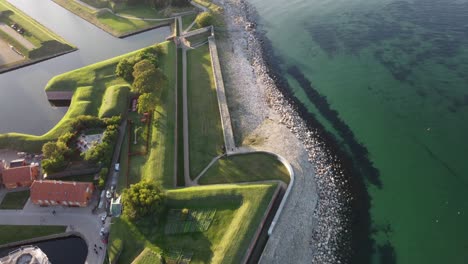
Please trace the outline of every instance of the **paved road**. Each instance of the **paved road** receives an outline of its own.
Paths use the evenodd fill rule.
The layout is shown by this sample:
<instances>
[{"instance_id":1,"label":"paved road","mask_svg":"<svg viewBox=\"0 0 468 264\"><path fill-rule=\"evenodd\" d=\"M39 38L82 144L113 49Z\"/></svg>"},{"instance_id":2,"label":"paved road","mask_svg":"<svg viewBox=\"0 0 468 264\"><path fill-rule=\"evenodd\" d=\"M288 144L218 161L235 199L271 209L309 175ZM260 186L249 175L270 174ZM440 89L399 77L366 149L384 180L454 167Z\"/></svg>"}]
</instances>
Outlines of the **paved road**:
<instances>
[{"instance_id":1,"label":"paved road","mask_svg":"<svg viewBox=\"0 0 468 264\"><path fill-rule=\"evenodd\" d=\"M14 51L12 49L8 43L2 39L0 39L0 66L20 61L24 60L25 58Z\"/></svg>"},{"instance_id":2,"label":"paved road","mask_svg":"<svg viewBox=\"0 0 468 264\"><path fill-rule=\"evenodd\" d=\"M88 255L85 263L90 264L103 263L105 257L106 245L101 242L99 231L102 225L98 215L93 215L91 212L92 205L85 208L51 207L50 208L37 206L28 201L28 202L23 210L0 210L0 225L42 225L46 226L51 225L60 225L67 226L67 231L74 231L80 233L87 244L88 248ZM104 249L97 254L93 252L94 244L103 248ZM108 219L106 225L110 225L110 219ZM52 214L52 210L56 211L55 215Z\"/></svg>"}]
</instances>

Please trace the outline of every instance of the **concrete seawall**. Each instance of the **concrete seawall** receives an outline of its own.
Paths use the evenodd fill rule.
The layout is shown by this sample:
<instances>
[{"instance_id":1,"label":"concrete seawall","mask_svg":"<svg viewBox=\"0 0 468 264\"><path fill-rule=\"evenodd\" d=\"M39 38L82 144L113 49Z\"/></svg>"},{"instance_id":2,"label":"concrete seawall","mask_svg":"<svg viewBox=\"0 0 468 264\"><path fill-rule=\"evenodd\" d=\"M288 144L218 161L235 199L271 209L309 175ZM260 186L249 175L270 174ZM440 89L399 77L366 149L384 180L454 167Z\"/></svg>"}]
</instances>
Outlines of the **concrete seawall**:
<instances>
[{"instance_id":1,"label":"concrete seawall","mask_svg":"<svg viewBox=\"0 0 468 264\"><path fill-rule=\"evenodd\" d=\"M221 120L223 131L226 152L228 153L234 151L235 145L232 127L231 122L226 96L223 78L222 77L217 48L214 36L210 36L208 39L210 53L213 72L217 94Z\"/></svg>"}]
</instances>

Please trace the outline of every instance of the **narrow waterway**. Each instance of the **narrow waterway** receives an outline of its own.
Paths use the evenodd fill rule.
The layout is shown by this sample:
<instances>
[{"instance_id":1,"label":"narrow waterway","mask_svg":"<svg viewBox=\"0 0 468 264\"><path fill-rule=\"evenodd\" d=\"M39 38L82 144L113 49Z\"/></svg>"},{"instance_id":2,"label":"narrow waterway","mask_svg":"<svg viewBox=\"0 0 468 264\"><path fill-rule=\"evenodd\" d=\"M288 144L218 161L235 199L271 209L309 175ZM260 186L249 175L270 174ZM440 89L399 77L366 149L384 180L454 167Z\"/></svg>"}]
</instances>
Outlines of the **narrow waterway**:
<instances>
[{"instance_id":1,"label":"narrow waterway","mask_svg":"<svg viewBox=\"0 0 468 264\"><path fill-rule=\"evenodd\" d=\"M44 87L51 78L59 74L141 48L163 41L170 33L170 27L163 27L123 39L116 38L112 36L49 0L7 0L11 3L78 48L79 50L56 58L6 73L0 74L0 133L17 132L39 135L45 133L61 119L68 109L63 107L57 108L51 107L44 92Z\"/></svg>"},{"instance_id":2,"label":"narrow waterway","mask_svg":"<svg viewBox=\"0 0 468 264\"><path fill-rule=\"evenodd\" d=\"M0 257L7 256L11 252L20 247L23 246L31 245L39 247L47 256L50 262L54 264L66 263L69 264L81 264L85 263L87 255L87 247L86 243L82 238L75 236L71 236L69 237L61 238L42 241L37 242L13 247L0 249Z\"/></svg>"}]
</instances>

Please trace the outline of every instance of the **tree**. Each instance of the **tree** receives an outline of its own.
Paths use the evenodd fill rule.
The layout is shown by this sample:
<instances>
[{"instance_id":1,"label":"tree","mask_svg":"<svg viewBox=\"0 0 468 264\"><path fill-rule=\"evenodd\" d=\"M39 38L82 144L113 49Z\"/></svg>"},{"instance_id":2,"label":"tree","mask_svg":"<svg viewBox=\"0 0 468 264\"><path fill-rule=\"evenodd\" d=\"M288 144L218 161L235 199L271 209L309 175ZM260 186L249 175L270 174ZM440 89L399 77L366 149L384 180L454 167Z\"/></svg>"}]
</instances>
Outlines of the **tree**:
<instances>
[{"instance_id":1,"label":"tree","mask_svg":"<svg viewBox=\"0 0 468 264\"><path fill-rule=\"evenodd\" d=\"M55 156L55 157L47 159L43 159L41 163L42 168L45 173L49 174L61 171L61 170L65 169L68 163L63 156Z\"/></svg>"},{"instance_id":2,"label":"tree","mask_svg":"<svg viewBox=\"0 0 468 264\"><path fill-rule=\"evenodd\" d=\"M146 71L155 70L156 68L152 62L151 64L151 61L146 59L142 59L133 66L133 70L132 74L135 80L138 76L139 76L144 72Z\"/></svg>"},{"instance_id":3,"label":"tree","mask_svg":"<svg viewBox=\"0 0 468 264\"><path fill-rule=\"evenodd\" d=\"M140 95L138 99L138 104L137 109L139 114L140 113L141 114L146 112L151 113L155 108L158 100L157 96L153 93L145 93L141 95Z\"/></svg>"},{"instance_id":4,"label":"tree","mask_svg":"<svg viewBox=\"0 0 468 264\"><path fill-rule=\"evenodd\" d=\"M214 21L214 19L211 13L209 12L203 12L199 14L198 14L195 20L196 24L200 27L204 27L212 25Z\"/></svg>"},{"instance_id":5,"label":"tree","mask_svg":"<svg viewBox=\"0 0 468 264\"><path fill-rule=\"evenodd\" d=\"M132 82L133 80L133 74L132 76L133 71L134 63L133 63L127 59L124 59L120 60L116 68L115 74L120 77L129 82Z\"/></svg>"},{"instance_id":6,"label":"tree","mask_svg":"<svg viewBox=\"0 0 468 264\"><path fill-rule=\"evenodd\" d=\"M135 61L142 62L140 61L146 60L150 62L156 69L158 66L158 59L156 50L155 50L151 48L147 48L147 49L140 51L137 55L135 59Z\"/></svg>"},{"instance_id":7,"label":"tree","mask_svg":"<svg viewBox=\"0 0 468 264\"><path fill-rule=\"evenodd\" d=\"M42 152L43 154L45 159L53 159L59 156L64 156L62 157L69 156L72 152L72 151L67 145L67 144L61 141L56 141L58 142L48 142L44 144L42 148Z\"/></svg>"},{"instance_id":8,"label":"tree","mask_svg":"<svg viewBox=\"0 0 468 264\"><path fill-rule=\"evenodd\" d=\"M146 93L157 92L162 90L165 84L166 77L164 75L161 70L157 69L152 69L154 70L148 70L143 72L136 77L134 83L133 81L132 90L133 91L141 94Z\"/></svg>"},{"instance_id":9,"label":"tree","mask_svg":"<svg viewBox=\"0 0 468 264\"><path fill-rule=\"evenodd\" d=\"M147 181L143 181L131 185L130 188L124 190L122 197L123 206L124 210L124 215L131 219L135 219L155 213L159 213L163 209L164 199L165 198L164 194L159 187L155 184L151 182Z\"/></svg>"}]
</instances>

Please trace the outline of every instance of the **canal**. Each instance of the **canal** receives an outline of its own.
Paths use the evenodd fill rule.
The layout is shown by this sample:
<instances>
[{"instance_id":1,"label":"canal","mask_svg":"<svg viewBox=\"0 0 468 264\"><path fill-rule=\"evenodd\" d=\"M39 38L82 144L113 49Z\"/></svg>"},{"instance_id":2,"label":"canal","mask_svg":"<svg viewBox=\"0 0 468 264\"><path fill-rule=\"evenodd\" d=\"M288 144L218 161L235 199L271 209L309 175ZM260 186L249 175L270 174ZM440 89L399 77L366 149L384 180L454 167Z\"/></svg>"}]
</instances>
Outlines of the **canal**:
<instances>
[{"instance_id":1,"label":"canal","mask_svg":"<svg viewBox=\"0 0 468 264\"><path fill-rule=\"evenodd\" d=\"M15 132L40 135L46 132L56 124L67 111L67 107L52 107L47 100L44 90L45 86L50 79L56 75L116 56L163 41L170 33L170 27L164 27L152 30L123 39L116 38L98 28L49 0L7 0L12 4L78 48L77 51L49 60L6 73L0 74L0 133Z\"/></svg>"},{"instance_id":2,"label":"canal","mask_svg":"<svg viewBox=\"0 0 468 264\"><path fill-rule=\"evenodd\" d=\"M85 242L82 238L75 236L67 237L36 242L31 244L24 244L27 245L33 245L39 247L47 256L50 262L54 264L56 263L79 264L84 264L88 253L87 246ZM0 249L0 258L4 256L8 255L8 253L23 245L13 247Z\"/></svg>"}]
</instances>

